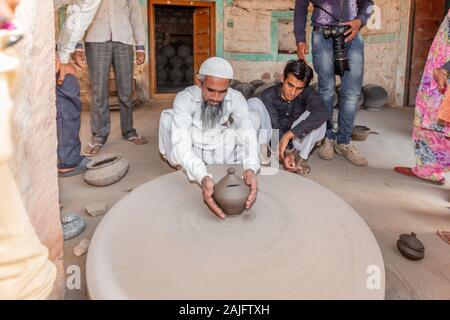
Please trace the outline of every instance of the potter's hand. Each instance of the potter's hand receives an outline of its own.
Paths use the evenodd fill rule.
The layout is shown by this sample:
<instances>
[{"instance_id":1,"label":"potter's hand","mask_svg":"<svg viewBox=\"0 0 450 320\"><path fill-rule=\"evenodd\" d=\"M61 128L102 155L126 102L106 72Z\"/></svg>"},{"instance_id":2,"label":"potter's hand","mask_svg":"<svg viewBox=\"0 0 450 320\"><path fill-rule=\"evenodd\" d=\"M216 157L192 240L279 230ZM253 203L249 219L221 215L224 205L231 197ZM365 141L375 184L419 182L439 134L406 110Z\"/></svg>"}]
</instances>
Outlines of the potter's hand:
<instances>
[{"instance_id":1,"label":"potter's hand","mask_svg":"<svg viewBox=\"0 0 450 320\"><path fill-rule=\"evenodd\" d=\"M289 143L294 137L295 136L293 132L292 131L288 131L288 132L284 134L280 140L279 147L279 160L282 161L284 160L285 156L285 151Z\"/></svg>"},{"instance_id":2,"label":"potter's hand","mask_svg":"<svg viewBox=\"0 0 450 320\"><path fill-rule=\"evenodd\" d=\"M360 30L362 26L362 24L361 20L357 19L354 20L352 20L341 24L350 26L350 29L349 29L344 33L345 37L345 42L348 43L350 42L356 37Z\"/></svg>"},{"instance_id":3,"label":"potter's hand","mask_svg":"<svg viewBox=\"0 0 450 320\"><path fill-rule=\"evenodd\" d=\"M439 89L441 93L444 93L446 88L448 77L449 76L447 72L443 69L435 69L433 73L434 78L438 85L438 89Z\"/></svg>"},{"instance_id":4,"label":"potter's hand","mask_svg":"<svg viewBox=\"0 0 450 320\"><path fill-rule=\"evenodd\" d=\"M306 56L309 52L309 48L307 43L305 42L299 42L297 45L297 54L299 59L306 61Z\"/></svg>"},{"instance_id":5,"label":"potter's hand","mask_svg":"<svg viewBox=\"0 0 450 320\"><path fill-rule=\"evenodd\" d=\"M256 174L253 170L249 169L248 169L244 171L244 181L250 188L250 192L246 202L245 208L248 210L250 209L256 200L258 188L258 183Z\"/></svg>"},{"instance_id":6,"label":"potter's hand","mask_svg":"<svg viewBox=\"0 0 450 320\"><path fill-rule=\"evenodd\" d=\"M213 197L214 191L214 186L215 184L212 178L208 176L206 176L201 180L202 192L204 201L208 206L212 212L222 219L225 219L226 217L225 213L222 210L217 204Z\"/></svg>"}]
</instances>

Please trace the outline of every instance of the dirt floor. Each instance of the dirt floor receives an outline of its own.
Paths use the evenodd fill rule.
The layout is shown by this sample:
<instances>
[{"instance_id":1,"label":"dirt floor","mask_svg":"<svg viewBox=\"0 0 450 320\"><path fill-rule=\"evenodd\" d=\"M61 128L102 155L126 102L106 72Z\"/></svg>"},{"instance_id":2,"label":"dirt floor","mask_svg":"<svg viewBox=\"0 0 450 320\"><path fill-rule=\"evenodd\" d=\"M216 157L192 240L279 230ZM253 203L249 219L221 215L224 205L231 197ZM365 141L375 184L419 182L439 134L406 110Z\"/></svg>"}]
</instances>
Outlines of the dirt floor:
<instances>
[{"instance_id":1,"label":"dirt floor","mask_svg":"<svg viewBox=\"0 0 450 320\"><path fill-rule=\"evenodd\" d=\"M387 109L377 112L361 110L355 124L368 126L379 134L370 136L367 141L356 143L369 160L369 168L355 167L343 158L338 156L332 161L324 161L318 157L318 152L314 153L308 162L313 169L309 178L332 190L352 206L364 219L376 237L383 255L386 271L386 299L450 299L450 246L441 240L435 233L437 229L450 230L450 182L443 186L437 186L397 174L392 170L395 165L412 165L414 161L413 147L410 139L413 114L413 109ZM82 276L81 289L66 290L66 299L88 299L85 278L85 265L86 255L79 257L73 256L73 247L83 239L90 239L102 217L91 218L84 210L86 205L98 202L106 202L109 208L132 189L156 177L173 171L158 155L158 135L159 115L162 110L171 106L169 101L154 102L138 107L135 111L135 126L141 134L149 138L150 143L143 146L135 146L121 138L118 112L112 112L112 132L102 153L119 153L125 156L130 163L130 169L126 177L116 184L103 188L89 186L83 180L82 176L60 179L60 200L63 207L61 213L77 212L82 214L88 222L88 227L83 233L74 239L65 242L65 261L66 269L73 264L80 267ZM426 248L424 260L416 262L409 261L402 257L396 248L396 242L400 234L415 232ZM81 139L84 144L89 140L89 111L83 111Z\"/></svg>"}]
</instances>

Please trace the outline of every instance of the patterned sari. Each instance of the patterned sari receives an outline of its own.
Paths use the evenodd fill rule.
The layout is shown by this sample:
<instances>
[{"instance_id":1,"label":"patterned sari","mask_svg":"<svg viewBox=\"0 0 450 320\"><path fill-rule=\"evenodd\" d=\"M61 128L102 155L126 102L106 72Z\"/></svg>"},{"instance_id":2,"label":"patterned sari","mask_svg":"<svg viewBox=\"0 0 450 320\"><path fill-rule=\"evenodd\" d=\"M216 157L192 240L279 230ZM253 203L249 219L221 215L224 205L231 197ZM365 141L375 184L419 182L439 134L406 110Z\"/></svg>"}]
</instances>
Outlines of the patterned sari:
<instances>
[{"instance_id":1,"label":"patterned sari","mask_svg":"<svg viewBox=\"0 0 450 320\"><path fill-rule=\"evenodd\" d=\"M449 11L440 28L435 38L429 53L423 76L416 100L416 108L413 133L413 140L415 144L416 166L411 170L418 176L429 180L438 181L444 181L444 173L449 171L450 167L450 124L438 121L438 115L444 96L439 90L438 85L433 76L433 71L442 67L450 58L450 11Z\"/></svg>"}]
</instances>

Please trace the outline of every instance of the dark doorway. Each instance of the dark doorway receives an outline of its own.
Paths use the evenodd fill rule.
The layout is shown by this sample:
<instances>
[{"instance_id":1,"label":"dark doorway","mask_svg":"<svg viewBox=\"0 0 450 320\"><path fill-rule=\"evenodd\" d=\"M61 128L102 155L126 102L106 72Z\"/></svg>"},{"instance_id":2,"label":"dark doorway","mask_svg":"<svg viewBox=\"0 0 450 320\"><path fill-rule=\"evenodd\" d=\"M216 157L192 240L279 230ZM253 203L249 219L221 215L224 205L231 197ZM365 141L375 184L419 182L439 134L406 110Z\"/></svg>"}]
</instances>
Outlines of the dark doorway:
<instances>
[{"instance_id":1,"label":"dark doorway","mask_svg":"<svg viewBox=\"0 0 450 320\"><path fill-rule=\"evenodd\" d=\"M194 77L203 61L215 54L215 3L208 1L194 1L174 0L170 1L158 0L149 0L149 41L152 49L150 65L151 85L150 91L152 98L170 98L183 89L194 84Z\"/></svg>"},{"instance_id":2,"label":"dark doorway","mask_svg":"<svg viewBox=\"0 0 450 320\"><path fill-rule=\"evenodd\" d=\"M194 62L193 53L193 16L194 8L174 6L161 6L159 5L155 7L155 39L156 63L157 93L175 93L188 86L193 85Z\"/></svg>"}]
</instances>

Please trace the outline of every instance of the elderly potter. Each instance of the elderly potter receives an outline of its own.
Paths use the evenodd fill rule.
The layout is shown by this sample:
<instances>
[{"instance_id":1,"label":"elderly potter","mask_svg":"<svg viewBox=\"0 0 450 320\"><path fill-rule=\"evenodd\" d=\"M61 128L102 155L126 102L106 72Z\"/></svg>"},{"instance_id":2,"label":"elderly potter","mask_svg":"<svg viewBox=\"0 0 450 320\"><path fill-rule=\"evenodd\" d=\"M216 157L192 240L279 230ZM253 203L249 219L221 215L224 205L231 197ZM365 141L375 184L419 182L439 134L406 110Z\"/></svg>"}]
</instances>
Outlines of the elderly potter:
<instances>
[{"instance_id":1,"label":"elderly potter","mask_svg":"<svg viewBox=\"0 0 450 320\"><path fill-rule=\"evenodd\" d=\"M223 219L225 215L222 209L218 206L213 197L215 184L211 174L207 170L206 164L243 164L245 183L250 186L251 190L246 203L247 210L251 207L256 199L257 189L257 179L256 174L260 166L258 155L258 143L255 129L259 127L258 115L251 115L246 101L243 95L229 86L233 76L232 66L224 59L217 57L210 57L201 66L196 81L196 85L189 87L177 94L172 109L164 110L161 116L159 132L159 149L164 158L172 165L182 167L186 172L189 180L198 182L201 186L204 201L217 216Z\"/></svg>"}]
</instances>

